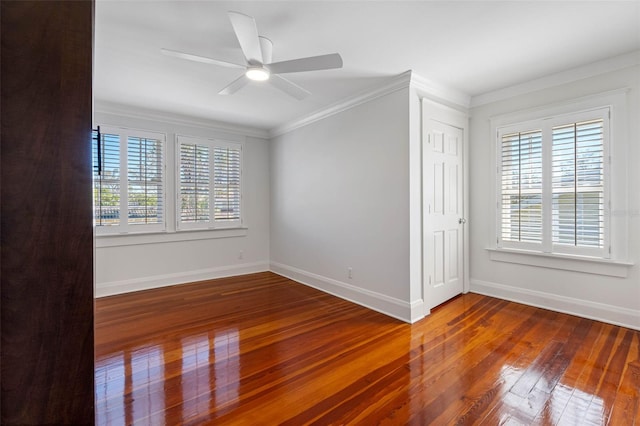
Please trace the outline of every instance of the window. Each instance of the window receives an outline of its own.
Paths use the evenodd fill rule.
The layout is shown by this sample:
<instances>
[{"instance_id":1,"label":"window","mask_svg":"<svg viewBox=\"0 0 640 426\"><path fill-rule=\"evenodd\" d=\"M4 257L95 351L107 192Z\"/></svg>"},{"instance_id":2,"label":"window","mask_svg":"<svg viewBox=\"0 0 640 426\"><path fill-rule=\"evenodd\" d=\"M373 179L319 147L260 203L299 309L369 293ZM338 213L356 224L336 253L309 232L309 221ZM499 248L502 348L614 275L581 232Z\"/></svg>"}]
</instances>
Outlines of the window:
<instances>
[{"instance_id":1,"label":"window","mask_svg":"<svg viewBox=\"0 0 640 426\"><path fill-rule=\"evenodd\" d=\"M608 157L610 108L601 108L595 110L547 118L498 128L498 247L524 249L548 253L571 254L609 258L608 187Z\"/></svg>"},{"instance_id":2,"label":"window","mask_svg":"<svg viewBox=\"0 0 640 426\"><path fill-rule=\"evenodd\" d=\"M178 174L178 185L179 191L177 216L179 229L200 229L237 227L241 225L241 155L242 149L240 144L215 140L198 139L178 136L177 140Z\"/></svg>"},{"instance_id":3,"label":"window","mask_svg":"<svg viewBox=\"0 0 640 426\"><path fill-rule=\"evenodd\" d=\"M164 167L165 136L161 134L127 129L103 128L98 138L94 139L92 150L94 171L93 178L94 220L97 234L164 231L165 227L165 188Z\"/></svg>"}]
</instances>

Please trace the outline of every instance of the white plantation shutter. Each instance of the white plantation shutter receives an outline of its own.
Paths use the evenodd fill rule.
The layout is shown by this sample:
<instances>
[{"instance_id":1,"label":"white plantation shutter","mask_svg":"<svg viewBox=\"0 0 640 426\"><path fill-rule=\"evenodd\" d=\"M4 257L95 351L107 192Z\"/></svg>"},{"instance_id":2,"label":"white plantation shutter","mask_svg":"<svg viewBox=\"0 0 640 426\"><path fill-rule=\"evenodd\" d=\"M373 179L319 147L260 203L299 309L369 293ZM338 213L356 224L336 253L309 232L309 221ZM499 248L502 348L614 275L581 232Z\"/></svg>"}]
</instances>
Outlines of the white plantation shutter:
<instances>
[{"instance_id":1,"label":"white plantation shutter","mask_svg":"<svg viewBox=\"0 0 640 426\"><path fill-rule=\"evenodd\" d=\"M240 220L240 149L223 147L216 147L214 150L214 173L215 195L215 220Z\"/></svg>"},{"instance_id":2,"label":"white plantation shutter","mask_svg":"<svg viewBox=\"0 0 640 426\"><path fill-rule=\"evenodd\" d=\"M118 226L120 222L120 138L118 134L99 133L100 141L100 148L98 145L98 140L95 139L92 147L93 163L94 222L97 227L114 226Z\"/></svg>"},{"instance_id":3,"label":"white plantation shutter","mask_svg":"<svg viewBox=\"0 0 640 426\"><path fill-rule=\"evenodd\" d=\"M553 228L552 239L554 244L590 247L603 247L604 243L604 152L603 119L592 120L553 127L552 173L553 203Z\"/></svg>"},{"instance_id":4,"label":"white plantation shutter","mask_svg":"<svg viewBox=\"0 0 640 426\"><path fill-rule=\"evenodd\" d=\"M200 229L234 227L241 225L241 144L220 141L200 139L178 136L178 156L179 190L178 229Z\"/></svg>"},{"instance_id":5,"label":"white plantation shutter","mask_svg":"<svg viewBox=\"0 0 640 426\"><path fill-rule=\"evenodd\" d=\"M208 223L210 216L210 205L209 190L210 184L209 161L209 147L197 144L181 143L179 148L180 168L179 172L180 188L180 221L183 223L196 223L201 222Z\"/></svg>"},{"instance_id":6,"label":"white plantation shutter","mask_svg":"<svg viewBox=\"0 0 640 426\"><path fill-rule=\"evenodd\" d=\"M92 150L94 171L93 178L94 212L94 221L97 234L161 231L165 229L165 178L164 174L165 136L161 134L127 129L103 128L99 139L94 139Z\"/></svg>"},{"instance_id":7,"label":"white plantation shutter","mask_svg":"<svg viewBox=\"0 0 640 426\"><path fill-rule=\"evenodd\" d=\"M127 143L128 207L128 223L133 225L146 224L159 224L164 222L164 184L163 145L161 141L153 138L136 137L128 136Z\"/></svg>"},{"instance_id":8,"label":"white plantation shutter","mask_svg":"<svg viewBox=\"0 0 640 426\"><path fill-rule=\"evenodd\" d=\"M542 130L504 134L501 143L502 158L501 165L502 174L501 179L502 208L501 217L501 238L505 241L524 241L538 243L542 241Z\"/></svg>"},{"instance_id":9,"label":"white plantation shutter","mask_svg":"<svg viewBox=\"0 0 640 426\"><path fill-rule=\"evenodd\" d=\"M519 248L544 252L608 257L607 181L608 169L607 152L609 117L609 107L596 110L538 120L498 129L498 247Z\"/></svg>"}]
</instances>

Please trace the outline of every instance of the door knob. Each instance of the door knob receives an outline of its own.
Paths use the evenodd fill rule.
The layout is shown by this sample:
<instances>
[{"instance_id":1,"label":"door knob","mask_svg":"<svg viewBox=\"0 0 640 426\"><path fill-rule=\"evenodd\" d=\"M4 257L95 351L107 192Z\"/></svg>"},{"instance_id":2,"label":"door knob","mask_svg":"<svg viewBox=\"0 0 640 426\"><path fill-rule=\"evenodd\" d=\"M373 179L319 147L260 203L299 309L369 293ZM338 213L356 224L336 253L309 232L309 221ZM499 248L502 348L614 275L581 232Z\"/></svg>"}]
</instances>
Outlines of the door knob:
<instances>
[{"instance_id":1,"label":"door knob","mask_svg":"<svg viewBox=\"0 0 640 426\"><path fill-rule=\"evenodd\" d=\"M467 222L465 218L459 218L459 219L458 223L461 224L465 224Z\"/></svg>"}]
</instances>

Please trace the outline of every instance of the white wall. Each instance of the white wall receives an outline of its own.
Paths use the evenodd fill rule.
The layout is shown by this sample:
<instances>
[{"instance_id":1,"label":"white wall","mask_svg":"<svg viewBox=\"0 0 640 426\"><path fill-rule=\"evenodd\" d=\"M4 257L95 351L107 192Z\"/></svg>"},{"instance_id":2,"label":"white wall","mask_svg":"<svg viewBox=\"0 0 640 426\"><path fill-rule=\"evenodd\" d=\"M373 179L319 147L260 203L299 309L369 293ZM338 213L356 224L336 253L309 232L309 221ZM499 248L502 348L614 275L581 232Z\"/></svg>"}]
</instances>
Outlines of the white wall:
<instances>
[{"instance_id":1,"label":"white wall","mask_svg":"<svg viewBox=\"0 0 640 426\"><path fill-rule=\"evenodd\" d=\"M271 267L273 271L404 320L410 320L409 251L409 90L408 86L271 139ZM348 275L348 268L352 268L352 279Z\"/></svg>"},{"instance_id":2,"label":"white wall","mask_svg":"<svg viewBox=\"0 0 640 426\"><path fill-rule=\"evenodd\" d=\"M231 230L175 232L175 211L170 207L175 205L171 199L167 213L167 233L132 236L105 236L96 238L95 268L96 278L96 297L162 286L269 270L269 155L268 142L257 129L227 128L214 123L187 121L180 117L157 116L129 108L112 108L122 113L104 112L97 106L94 120L95 124L147 130L165 133L167 138L167 171L174 170L175 134L208 138L219 138L243 143L243 230ZM168 193L173 193L174 186L173 173L168 173Z\"/></svg>"},{"instance_id":3,"label":"white wall","mask_svg":"<svg viewBox=\"0 0 640 426\"><path fill-rule=\"evenodd\" d=\"M470 257L471 291L487 294L624 325L640 329L640 166L640 95L640 67L633 66L627 68L490 103L475 107L471 111L471 214L469 223L471 232L471 250ZM618 208L614 213L618 222L626 220L628 224L628 253L623 260L635 264L630 267L621 267L627 277L617 277L558 269L542 266L532 266L491 260L488 248L494 246L495 236L488 225L494 223L496 210L492 189L496 172L491 168L493 140L490 129L490 118L501 115L565 102L626 87L632 89L627 93L628 111L626 137L613 141L618 160L626 158L628 169L628 176L617 181L618 202ZM623 238L619 235L612 238Z\"/></svg>"}]
</instances>

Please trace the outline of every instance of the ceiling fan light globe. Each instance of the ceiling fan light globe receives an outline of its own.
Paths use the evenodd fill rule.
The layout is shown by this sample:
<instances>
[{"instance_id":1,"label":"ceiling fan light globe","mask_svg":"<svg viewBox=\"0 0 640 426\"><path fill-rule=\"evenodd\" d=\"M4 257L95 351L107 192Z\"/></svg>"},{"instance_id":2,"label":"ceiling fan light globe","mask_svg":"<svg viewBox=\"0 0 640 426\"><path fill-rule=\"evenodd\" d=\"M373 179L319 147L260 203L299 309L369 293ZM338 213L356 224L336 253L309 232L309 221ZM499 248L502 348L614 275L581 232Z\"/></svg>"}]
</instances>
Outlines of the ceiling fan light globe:
<instances>
[{"instance_id":1,"label":"ceiling fan light globe","mask_svg":"<svg viewBox=\"0 0 640 426\"><path fill-rule=\"evenodd\" d=\"M255 81L265 81L269 79L270 75L269 71L264 68L260 67L261 68L248 68L245 74L247 78L248 78Z\"/></svg>"}]
</instances>

